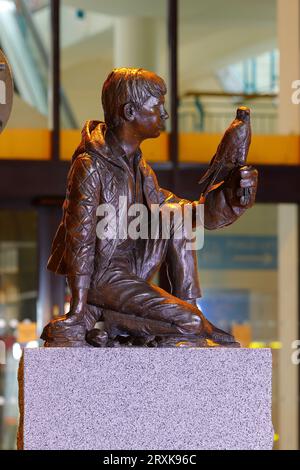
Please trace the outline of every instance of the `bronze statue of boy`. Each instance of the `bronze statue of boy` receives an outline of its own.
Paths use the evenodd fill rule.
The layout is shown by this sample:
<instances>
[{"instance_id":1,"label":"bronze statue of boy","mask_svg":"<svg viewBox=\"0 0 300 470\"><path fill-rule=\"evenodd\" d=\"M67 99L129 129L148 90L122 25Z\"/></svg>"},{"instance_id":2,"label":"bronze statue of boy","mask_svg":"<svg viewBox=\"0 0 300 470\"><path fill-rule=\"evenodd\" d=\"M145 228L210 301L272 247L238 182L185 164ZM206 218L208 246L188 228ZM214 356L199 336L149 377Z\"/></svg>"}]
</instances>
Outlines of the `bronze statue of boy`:
<instances>
[{"instance_id":1,"label":"bronze statue of boy","mask_svg":"<svg viewBox=\"0 0 300 470\"><path fill-rule=\"evenodd\" d=\"M233 337L212 325L204 316L197 306L196 301L201 295L197 266L196 251L186 249L187 239L174 237L174 230L169 238L160 237L152 238L110 237L99 231L99 207L113 207L117 223L123 223L125 214L121 212L119 201L121 196L126 202L127 216L129 223L128 209L135 204L143 204L150 215L153 206L161 208L172 206L182 208L188 205L194 209L204 203L204 224L206 229L215 229L229 225L254 204L257 185L257 171L251 167L233 166L221 183L213 186L206 191L205 198L192 202L178 197L168 190L159 187L155 173L142 156L140 145L146 139L158 137L164 129L168 114L164 106L166 86L163 80L154 73L141 69L121 68L111 71L103 86L102 102L106 122L88 121L82 131L82 141L73 156L68 178L66 197L63 206L63 217L54 239L48 269L56 273L66 276L71 292L71 306L68 314L49 323L42 334L46 346L108 346L131 345L164 346L194 345L201 346L238 346ZM166 263L171 286L171 294L150 282L163 263ZM94 329L95 323L101 319L104 323L104 330ZM144 223L149 224L149 218Z\"/></svg>"}]
</instances>

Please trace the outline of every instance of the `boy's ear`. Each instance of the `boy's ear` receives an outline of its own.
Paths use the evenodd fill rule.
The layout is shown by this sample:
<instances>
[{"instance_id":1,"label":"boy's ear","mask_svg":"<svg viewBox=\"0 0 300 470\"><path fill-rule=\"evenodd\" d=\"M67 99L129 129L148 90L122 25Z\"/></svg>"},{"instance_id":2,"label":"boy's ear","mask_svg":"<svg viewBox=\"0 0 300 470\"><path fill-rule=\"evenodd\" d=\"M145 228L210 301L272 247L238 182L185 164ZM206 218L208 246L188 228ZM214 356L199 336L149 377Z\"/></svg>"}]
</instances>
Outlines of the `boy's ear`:
<instances>
[{"instance_id":1,"label":"boy's ear","mask_svg":"<svg viewBox=\"0 0 300 470\"><path fill-rule=\"evenodd\" d=\"M132 121L134 120L136 111L134 105L131 103L126 103L123 108L124 118L128 121Z\"/></svg>"}]
</instances>

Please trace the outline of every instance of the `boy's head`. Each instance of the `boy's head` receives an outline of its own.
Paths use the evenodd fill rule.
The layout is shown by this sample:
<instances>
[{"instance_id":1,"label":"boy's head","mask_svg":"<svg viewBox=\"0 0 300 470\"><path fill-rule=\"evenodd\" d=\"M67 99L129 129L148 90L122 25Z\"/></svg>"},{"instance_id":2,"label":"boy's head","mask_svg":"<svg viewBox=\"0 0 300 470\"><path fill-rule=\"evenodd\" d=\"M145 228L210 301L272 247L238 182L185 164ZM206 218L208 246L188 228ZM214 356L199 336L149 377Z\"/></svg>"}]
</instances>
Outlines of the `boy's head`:
<instances>
[{"instance_id":1,"label":"boy's head","mask_svg":"<svg viewBox=\"0 0 300 470\"><path fill-rule=\"evenodd\" d=\"M108 127L113 128L117 127L124 122L124 106L130 104L137 108L135 109L140 109L150 97L160 98L166 94L167 89L164 80L154 73L140 68L117 68L110 73L103 85L102 94L102 104L106 123Z\"/></svg>"}]
</instances>

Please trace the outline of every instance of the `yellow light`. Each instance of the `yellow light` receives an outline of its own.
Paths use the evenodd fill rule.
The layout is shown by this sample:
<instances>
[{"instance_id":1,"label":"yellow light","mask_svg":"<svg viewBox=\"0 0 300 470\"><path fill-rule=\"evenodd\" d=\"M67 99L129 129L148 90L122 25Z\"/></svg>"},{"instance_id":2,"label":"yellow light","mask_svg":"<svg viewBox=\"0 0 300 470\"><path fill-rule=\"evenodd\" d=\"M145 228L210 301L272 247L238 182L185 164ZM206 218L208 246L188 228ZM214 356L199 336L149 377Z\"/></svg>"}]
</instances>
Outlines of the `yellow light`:
<instances>
[{"instance_id":1,"label":"yellow light","mask_svg":"<svg viewBox=\"0 0 300 470\"><path fill-rule=\"evenodd\" d=\"M282 343L279 341L274 341L269 343L269 347L272 349L281 349L282 347Z\"/></svg>"},{"instance_id":2,"label":"yellow light","mask_svg":"<svg viewBox=\"0 0 300 470\"><path fill-rule=\"evenodd\" d=\"M264 348L266 347L266 343L264 342L252 342L249 344L249 348L257 349L258 348Z\"/></svg>"},{"instance_id":3,"label":"yellow light","mask_svg":"<svg viewBox=\"0 0 300 470\"><path fill-rule=\"evenodd\" d=\"M219 345L212 340L208 339L206 340L207 346L208 347L218 347Z\"/></svg>"},{"instance_id":4,"label":"yellow light","mask_svg":"<svg viewBox=\"0 0 300 470\"><path fill-rule=\"evenodd\" d=\"M275 433L274 434L274 442L280 441L279 440L279 434Z\"/></svg>"}]
</instances>

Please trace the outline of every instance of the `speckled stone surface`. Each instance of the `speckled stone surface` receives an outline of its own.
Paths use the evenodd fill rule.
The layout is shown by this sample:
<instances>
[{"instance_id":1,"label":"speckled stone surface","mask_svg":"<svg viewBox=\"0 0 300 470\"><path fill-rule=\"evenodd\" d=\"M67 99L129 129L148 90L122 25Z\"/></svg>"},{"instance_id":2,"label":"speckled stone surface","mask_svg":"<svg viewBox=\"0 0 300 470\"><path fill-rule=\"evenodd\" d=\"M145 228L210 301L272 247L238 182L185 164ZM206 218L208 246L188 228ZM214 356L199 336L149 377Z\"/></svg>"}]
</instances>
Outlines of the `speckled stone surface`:
<instances>
[{"instance_id":1,"label":"speckled stone surface","mask_svg":"<svg viewBox=\"0 0 300 470\"><path fill-rule=\"evenodd\" d=\"M271 351L267 349L223 349L169 348L163 349L143 348L47 348L24 350L24 368L19 375L23 384L24 414L23 440L25 449L100 449L104 450L131 449L157 450L218 449L272 449L273 431L271 419L271 378L272 364Z\"/></svg>"}]
</instances>

